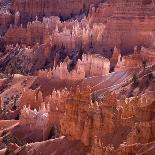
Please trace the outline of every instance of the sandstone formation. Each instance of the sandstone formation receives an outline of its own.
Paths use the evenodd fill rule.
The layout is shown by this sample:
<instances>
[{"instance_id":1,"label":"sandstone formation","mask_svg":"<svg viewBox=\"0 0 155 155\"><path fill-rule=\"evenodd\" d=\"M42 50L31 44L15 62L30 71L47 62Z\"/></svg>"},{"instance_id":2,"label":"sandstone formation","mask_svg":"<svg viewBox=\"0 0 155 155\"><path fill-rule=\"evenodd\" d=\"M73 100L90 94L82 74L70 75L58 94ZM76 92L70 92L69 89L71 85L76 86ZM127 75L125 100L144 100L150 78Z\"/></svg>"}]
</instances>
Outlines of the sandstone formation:
<instances>
[{"instance_id":1,"label":"sandstone formation","mask_svg":"<svg viewBox=\"0 0 155 155\"><path fill-rule=\"evenodd\" d=\"M47 155L51 154L62 155L155 155L155 149L155 86L155 2L151 0L67 0L63 1L47 0L1 0L0 3L0 154L31 155L40 154Z\"/></svg>"},{"instance_id":2,"label":"sandstone formation","mask_svg":"<svg viewBox=\"0 0 155 155\"><path fill-rule=\"evenodd\" d=\"M77 0L57 1L53 0L51 1L45 0L33 1L27 0L29 1L23 0L25 1L17 0L13 0L12 6L12 10L15 12L17 11L21 12L22 17L23 16L26 16L31 17L40 16L40 17L53 15L58 16L64 17L65 18L82 13L86 11L88 11L90 4L97 4L102 1L100 0L81 0L75 1Z\"/></svg>"}]
</instances>

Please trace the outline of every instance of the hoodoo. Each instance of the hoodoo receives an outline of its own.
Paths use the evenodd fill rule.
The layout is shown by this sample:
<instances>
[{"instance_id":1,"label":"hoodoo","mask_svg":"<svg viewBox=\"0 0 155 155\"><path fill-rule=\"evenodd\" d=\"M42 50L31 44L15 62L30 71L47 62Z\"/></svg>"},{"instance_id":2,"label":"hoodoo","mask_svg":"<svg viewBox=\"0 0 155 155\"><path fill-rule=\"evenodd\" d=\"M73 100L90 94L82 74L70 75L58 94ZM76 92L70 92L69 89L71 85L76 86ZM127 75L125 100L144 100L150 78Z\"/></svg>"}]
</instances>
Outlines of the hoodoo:
<instances>
[{"instance_id":1,"label":"hoodoo","mask_svg":"<svg viewBox=\"0 0 155 155\"><path fill-rule=\"evenodd\" d=\"M155 155L155 0L43 0L0 0L0 155L12 154L19 155L83 155Z\"/></svg>"}]
</instances>

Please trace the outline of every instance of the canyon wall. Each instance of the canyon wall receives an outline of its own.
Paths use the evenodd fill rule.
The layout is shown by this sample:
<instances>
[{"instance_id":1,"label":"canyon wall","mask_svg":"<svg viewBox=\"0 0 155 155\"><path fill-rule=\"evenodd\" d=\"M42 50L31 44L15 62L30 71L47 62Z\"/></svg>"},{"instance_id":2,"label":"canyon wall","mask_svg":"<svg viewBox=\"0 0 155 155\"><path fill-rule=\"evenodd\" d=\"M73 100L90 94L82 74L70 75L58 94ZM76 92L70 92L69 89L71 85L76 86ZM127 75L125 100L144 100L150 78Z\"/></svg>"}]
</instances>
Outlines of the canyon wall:
<instances>
[{"instance_id":1,"label":"canyon wall","mask_svg":"<svg viewBox=\"0 0 155 155\"><path fill-rule=\"evenodd\" d=\"M19 11L22 15L23 17L26 16L34 18L35 16L39 16L41 17L46 16L50 16L52 15L64 17L64 18L71 17L74 15L81 14L79 13L87 12L89 8L90 4L97 4L101 2L101 0L68 0L64 1L58 0L60 1L51 0L53 1L45 0L34 1L28 0L29 1L14 0L12 4L12 9L14 12Z\"/></svg>"},{"instance_id":2,"label":"canyon wall","mask_svg":"<svg viewBox=\"0 0 155 155\"><path fill-rule=\"evenodd\" d=\"M61 18L51 17L52 13L48 18L43 17L42 22L39 21L40 19L38 14L34 15L34 18L25 24L23 28L19 26L20 21L20 17L23 13L17 9L14 20L14 26L10 27L5 36L6 42L15 44L16 43L22 43L31 45L31 46L38 42L39 44L49 43L53 46L55 45L59 46L64 45L67 49L71 50L82 46L84 49L88 49L92 48L96 50L100 53L104 54L104 51L107 51L106 55L111 56L111 50L113 50L115 46L122 50L123 55L126 50L126 54L132 50L133 50L134 46L138 46L154 47L154 27L155 19L154 21L155 9L153 3L143 3L143 1L109 1L111 2L102 3L96 8L93 6L90 7L89 15L83 17L81 21L77 21L69 20L61 23ZM14 4L18 9L18 3L21 3L23 7L27 6L29 8L27 3L32 3L27 1L25 2L15 1ZM42 5L44 2L40 1L37 6L43 9ZM17 32L22 35L16 36ZM127 8L124 11L124 5ZM80 6L83 3L79 2ZM29 12L31 15L31 11L26 11ZM52 3L55 1L49 1ZM21 9L22 11L25 9ZM127 19L130 18L130 20Z\"/></svg>"},{"instance_id":3,"label":"canyon wall","mask_svg":"<svg viewBox=\"0 0 155 155\"><path fill-rule=\"evenodd\" d=\"M155 8L153 4L153 3L148 4L144 4L143 1L115 1L112 3L113 7L113 14L108 20L106 26L106 30L104 35L105 37L105 41L104 39L103 44L108 47L114 47L115 45L122 49L126 50L130 49L131 50L134 46L135 45L140 46L142 45L147 46L151 46L151 42L152 44L154 42L153 37L154 39L154 25L155 19L154 21ZM148 25L149 22L149 27Z\"/></svg>"},{"instance_id":4,"label":"canyon wall","mask_svg":"<svg viewBox=\"0 0 155 155\"><path fill-rule=\"evenodd\" d=\"M116 94L107 93L105 97L102 101L97 101L92 102L93 96L90 87L80 89L82 88L77 87L77 88L69 92L65 91L58 93L53 92L51 99L47 98L45 99L48 101L48 105L47 111L44 105L40 106L42 107L38 112L35 110L33 111L28 108L23 108L21 116L21 123L28 124L33 128L37 128L45 122L46 124L44 127L44 138L48 136L51 127L55 126L60 127L60 134L66 136L70 140L80 140L85 146L89 146L91 149L91 154L93 155L111 153L109 154L114 154L120 152L130 153L134 150L127 148L134 147L134 145L139 143L143 144L151 142L151 140L155 138L153 133L154 127L154 121L151 121L154 116L153 111L149 107L153 104L154 100L153 96L154 92L146 94L127 100L126 98L125 103L119 101ZM47 112L48 121L44 121L38 126L38 122ZM116 134L123 134L124 130L125 132L123 137L118 138ZM58 96L63 97L62 102L58 98ZM64 101L63 93L66 97ZM32 117L34 114L39 116ZM57 103L55 108L54 103Z\"/></svg>"}]
</instances>

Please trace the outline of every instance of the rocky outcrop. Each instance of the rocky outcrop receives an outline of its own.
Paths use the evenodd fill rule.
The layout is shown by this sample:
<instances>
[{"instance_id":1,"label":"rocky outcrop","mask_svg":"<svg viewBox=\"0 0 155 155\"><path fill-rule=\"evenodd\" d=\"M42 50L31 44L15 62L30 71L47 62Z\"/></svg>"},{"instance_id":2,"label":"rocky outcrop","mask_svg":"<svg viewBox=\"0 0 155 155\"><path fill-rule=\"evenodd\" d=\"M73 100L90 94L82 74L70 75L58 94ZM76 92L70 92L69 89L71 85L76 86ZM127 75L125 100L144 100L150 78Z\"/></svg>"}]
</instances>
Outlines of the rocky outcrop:
<instances>
[{"instance_id":1,"label":"rocky outcrop","mask_svg":"<svg viewBox=\"0 0 155 155\"><path fill-rule=\"evenodd\" d=\"M153 42L153 36L154 32L153 27L155 10L153 2L151 2L147 4L143 3L143 0L137 1L125 1L121 0L123 1L113 1L112 5L113 7L113 14L109 19L106 25L105 36L103 42L107 48L111 48L115 46L115 45L120 48L127 51L133 49L135 45L140 46L138 45L150 46ZM149 22L149 26L147 25ZM107 38L109 38L108 42ZM146 17L150 16L149 17L149 18ZM126 9L123 8L125 7Z\"/></svg>"},{"instance_id":2,"label":"rocky outcrop","mask_svg":"<svg viewBox=\"0 0 155 155\"><path fill-rule=\"evenodd\" d=\"M68 58L67 57L63 63L60 63L60 66L54 67L53 70L47 71L48 70L43 71L39 71L38 74L39 77L56 78L58 78L62 80L69 80L73 81L85 79L83 78L87 77L103 75L107 75L109 72L110 68L110 64L109 60L98 55L83 55L82 58L82 60L80 59L79 58L72 70L69 70L70 64L71 64L71 60Z\"/></svg>"},{"instance_id":3,"label":"rocky outcrop","mask_svg":"<svg viewBox=\"0 0 155 155\"><path fill-rule=\"evenodd\" d=\"M94 48L100 53L110 56L111 52L110 51L114 49L115 45L122 50L124 54L128 53L136 46L154 46L154 17L155 11L153 3L143 3L143 1L132 1L134 2L126 1L111 1L104 3L100 3L97 9L91 5L90 10L88 17L83 17L82 21L69 21L61 23L60 20L55 17L51 17L51 15L59 15L60 11L65 17L65 7L67 3L64 4L60 2L55 3L55 1L39 1L35 3L30 1L24 1L14 0L12 7L15 13L14 16L14 22L11 23L16 26L10 27L5 36L7 43L14 43L12 44L21 43L31 45L31 46L38 42L38 43L43 44L49 42L53 45L61 46L63 44L66 48L70 50L78 48L82 45L83 48L86 49ZM86 8L92 4L98 4L100 0L94 1L80 1L76 2L72 1L67 2L72 4L71 7L76 7L81 10L79 6L87 6ZM33 19L24 19L28 22L20 22L21 16L33 16ZM50 15L46 18L46 11L53 10L57 9L59 13L57 14L52 14L52 12L47 13ZM41 15L43 22L39 22ZM25 27L18 27L21 23ZM128 11L123 10L124 6L126 7ZM60 4L62 5L61 9L58 9ZM48 8L44 9L47 5L48 3ZM67 7L67 10L72 10ZM73 9L73 12L76 11L76 9ZM108 53L103 53L108 50ZM53 9L49 8L53 6ZM35 18L37 19L35 22ZM15 35L18 33L19 35Z\"/></svg>"},{"instance_id":4,"label":"rocky outcrop","mask_svg":"<svg viewBox=\"0 0 155 155\"><path fill-rule=\"evenodd\" d=\"M90 4L97 4L102 1L100 0L81 0L75 1L77 0L70 1L72 0L62 1L57 1L53 0L51 1L45 0L33 1L33 2L29 0L28 1L14 0L12 4L12 10L16 12L17 11L19 11L23 17L28 16L29 18L31 17L40 16L40 17L53 15L62 17L63 18L72 17L73 15L77 15L84 12L84 13L88 11Z\"/></svg>"},{"instance_id":5,"label":"rocky outcrop","mask_svg":"<svg viewBox=\"0 0 155 155\"><path fill-rule=\"evenodd\" d=\"M155 13L155 8L154 1L142 0L110 0L105 2L100 0L68 0L64 1L46 0L1 0L0 5L6 6L0 12L0 25L1 29L0 46L0 84L0 119L7 119L11 120L8 124L4 121L0 121L0 149L7 148L1 152L19 154L59 154L104 155L122 155L131 154L136 155L149 154L154 154L155 146L155 112L154 108L155 100L155 63L154 45ZM19 119L19 123L14 124L11 119Z\"/></svg>"},{"instance_id":6,"label":"rocky outcrop","mask_svg":"<svg viewBox=\"0 0 155 155\"><path fill-rule=\"evenodd\" d=\"M23 125L27 126L25 125L29 125L30 127L30 129L35 130L35 129L38 130L36 129L42 130L43 138L44 140L45 138L46 133L45 133L47 126L47 124L49 120L49 114L48 116L49 109L46 109L45 105L42 104L42 106L39 110L38 112L36 109L34 111L30 109L30 107L27 108L26 106L21 110L20 123L21 127Z\"/></svg>"},{"instance_id":7,"label":"rocky outcrop","mask_svg":"<svg viewBox=\"0 0 155 155\"><path fill-rule=\"evenodd\" d=\"M36 155L34 154L39 153L43 155L50 154L48 153L52 154L54 153L56 155L62 154L73 155L71 154L77 155L79 154L84 155L88 152L88 148L83 145L83 144L78 141L70 141L65 137L59 137L61 138L51 139L46 141L33 143L23 146L21 150L20 148L14 151L15 154L24 155L26 155L28 151L31 152L30 155ZM67 148L69 149L66 149ZM73 149L70 149L71 148Z\"/></svg>"},{"instance_id":8,"label":"rocky outcrop","mask_svg":"<svg viewBox=\"0 0 155 155\"><path fill-rule=\"evenodd\" d=\"M6 9L2 9L1 7L0 14L0 24L2 27L3 25L5 29L6 28L10 25L8 24L11 24L13 19L12 14Z\"/></svg>"},{"instance_id":9,"label":"rocky outcrop","mask_svg":"<svg viewBox=\"0 0 155 155\"><path fill-rule=\"evenodd\" d=\"M91 146L94 140L95 135L96 136L104 139L106 135L107 134L111 134L114 130L115 124L113 120L115 116L112 112L113 109L115 109L115 105L116 99L115 101L115 96L111 96L111 100L109 101L109 105L106 105L106 101L100 102L97 101L97 99L92 103L90 98L93 97L93 93L91 97L89 89L90 88L84 90L80 92L81 91L77 88L76 92L70 96L67 100L65 109L65 114L62 120L61 121L61 134L67 136L68 138L74 140L72 139L80 140L87 146ZM107 141L102 142L106 145ZM105 127L104 123L105 124L107 125ZM86 119L81 119L84 118Z\"/></svg>"}]
</instances>

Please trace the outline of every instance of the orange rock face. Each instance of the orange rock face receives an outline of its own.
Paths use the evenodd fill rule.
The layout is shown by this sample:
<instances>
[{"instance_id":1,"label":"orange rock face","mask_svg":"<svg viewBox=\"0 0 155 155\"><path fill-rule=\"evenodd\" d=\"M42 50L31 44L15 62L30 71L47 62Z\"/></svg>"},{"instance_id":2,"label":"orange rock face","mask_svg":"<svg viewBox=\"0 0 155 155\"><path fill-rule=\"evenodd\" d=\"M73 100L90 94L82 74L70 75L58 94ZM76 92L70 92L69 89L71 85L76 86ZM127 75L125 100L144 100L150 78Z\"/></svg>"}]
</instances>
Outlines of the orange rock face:
<instances>
[{"instance_id":1,"label":"orange rock face","mask_svg":"<svg viewBox=\"0 0 155 155\"><path fill-rule=\"evenodd\" d=\"M12 5L12 9L15 11L20 11L23 15L24 13L30 16L34 17L38 15L39 16L48 16L53 15L57 16L61 15L63 17L67 17L71 16L75 14L79 14L89 9L90 4L97 4L102 0L81 0L75 1L77 0L57 1L53 0L51 1L47 0L31 1L30 0L28 1L14 0Z\"/></svg>"},{"instance_id":2,"label":"orange rock face","mask_svg":"<svg viewBox=\"0 0 155 155\"><path fill-rule=\"evenodd\" d=\"M11 13L6 10L0 10L0 24L4 26L9 26L9 23L10 25L12 21L12 17Z\"/></svg>"},{"instance_id":3,"label":"orange rock face","mask_svg":"<svg viewBox=\"0 0 155 155\"><path fill-rule=\"evenodd\" d=\"M150 155L155 155L155 37L155 2L151 0L65 0L1 0L0 3L0 98L0 154L37 155L41 154L46 155L52 154L59 155Z\"/></svg>"}]
</instances>

